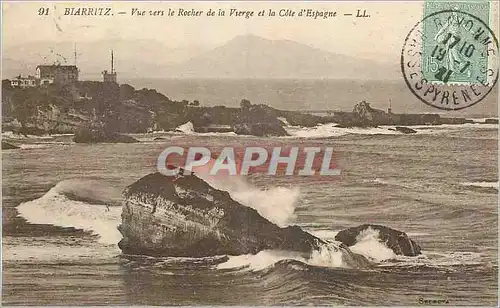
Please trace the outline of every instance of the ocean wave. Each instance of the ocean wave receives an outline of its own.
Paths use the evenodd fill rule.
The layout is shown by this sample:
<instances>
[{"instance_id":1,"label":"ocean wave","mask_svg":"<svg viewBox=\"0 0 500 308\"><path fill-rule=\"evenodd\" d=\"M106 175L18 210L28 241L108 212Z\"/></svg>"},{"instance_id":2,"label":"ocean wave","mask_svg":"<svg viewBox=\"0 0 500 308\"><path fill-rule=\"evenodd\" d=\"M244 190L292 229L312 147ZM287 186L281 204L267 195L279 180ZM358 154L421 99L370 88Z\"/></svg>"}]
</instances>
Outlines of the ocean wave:
<instances>
[{"instance_id":1,"label":"ocean wave","mask_svg":"<svg viewBox=\"0 0 500 308\"><path fill-rule=\"evenodd\" d=\"M300 253L288 251L268 250L263 250L255 254L250 254L235 256L228 256L229 258L226 262L220 263L215 268L221 270L226 269L252 271L259 271L273 267L276 264L282 261L293 260L309 265L320 267L339 267L348 268L352 266L347 262L346 257L342 250L339 248L338 244L328 243L315 250L307 257Z\"/></svg>"},{"instance_id":2,"label":"ocean wave","mask_svg":"<svg viewBox=\"0 0 500 308\"><path fill-rule=\"evenodd\" d=\"M364 183L369 185L370 186L393 186L405 188L410 189L416 189L414 188L424 189L429 186L433 186L427 183L411 182L407 182L400 180L393 180L378 178L374 178L376 179L366 179L362 181Z\"/></svg>"},{"instance_id":3,"label":"ocean wave","mask_svg":"<svg viewBox=\"0 0 500 308\"><path fill-rule=\"evenodd\" d=\"M217 189L227 191L234 200L248 207L255 209L259 214L273 223L281 227L287 226L296 219L295 210L300 197L300 192L299 188L275 187L269 187L265 189L261 189L251 184L242 176L230 176L226 177L214 176L209 175L210 165L213 161L203 166L196 168L195 172L197 176L204 180L213 187Z\"/></svg>"},{"instance_id":4,"label":"ocean wave","mask_svg":"<svg viewBox=\"0 0 500 308\"><path fill-rule=\"evenodd\" d=\"M435 130L437 132L441 131L444 132L453 130L468 129L474 128L485 129L498 129L499 125L497 124L492 124L470 123L465 123L463 124L452 124L430 125L425 125L409 126L412 128L418 130L425 130L427 131L431 129Z\"/></svg>"},{"instance_id":5,"label":"ocean wave","mask_svg":"<svg viewBox=\"0 0 500 308\"><path fill-rule=\"evenodd\" d=\"M2 257L4 262L27 263L32 263L57 264L66 263L100 264L110 262L110 259L117 257L120 252L115 249L110 249L110 245L93 245L89 243L85 243L77 245L74 244L74 238L70 237L67 239L42 237L31 240L27 243L24 238L3 237L3 252Z\"/></svg>"},{"instance_id":6,"label":"ocean wave","mask_svg":"<svg viewBox=\"0 0 500 308\"><path fill-rule=\"evenodd\" d=\"M392 125L383 125L373 128L346 128L336 127L337 123L329 123L327 124L321 124L310 128L295 126L289 126L285 127L286 130L291 137L300 138L314 138L337 137L351 134L364 135L406 135L396 130L396 126ZM416 133L410 135L434 135L462 129L470 129L474 128L487 129L498 129L498 124L489 124L468 123L464 124L453 124L408 126L406 127L416 130Z\"/></svg>"},{"instance_id":7,"label":"ocean wave","mask_svg":"<svg viewBox=\"0 0 500 308\"><path fill-rule=\"evenodd\" d=\"M121 221L121 216L122 208L114 203L113 198L104 196L98 197L98 193L108 191L101 186L91 181L82 182L69 180L60 182L40 198L20 204L17 209L20 215L30 223L35 224L46 224L63 227L71 227L92 232L99 235L99 242L103 244L114 245L118 249L117 244L121 239L121 235L117 229L117 227Z\"/></svg>"},{"instance_id":8,"label":"ocean wave","mask_svg":"<svg viewBox=\"0 0 500 308\"><path fill-rule=\"evenodd\" d=\"M354 252L363 255L371 260L376 262L380 262L386 260L395 258L396 254L384 243L380 241L379 235L379 231L371 228L367 228L361 232L356 238L356 244L349 248Z\"/></svg>"},{"instance_id":9,"label":"ocean wave","mask_svg":"<svg viewBox=\"0 0 500 308\"><path fill-rule=\"evenodd\" d=\"M50 147L55 145L56 146L65 146L70 145L70 143L62 142L39 142L37 143L33 143L19 144L18 146L22 149L37 149Z\"/></svg>"},{"instance_id":10,"label":"ocean wave","mask_svg":"<svg viewBox=\"0 0 500 308\"><path fill-rule=\"evenodd\" d=\"M421 255L413 257L398 256L394 258L386 260L378 265L380 267L393 267L416 268L424 267L439 268L448 268L454 266L477 265L485 265L484 259L482 253L472 252L440 252L422 251Z\"/></svg>"},{"instance_id":11,"label":"ocean wave","mask_svg":"<svg viewBox=\"0 0 500 308\"><path fill-rule=\"evenodd\" d=\"M35 149L44 148L50 146L50 143L44 143L42 144L39 143L35 144L21 144L18 146L22 149Z\"/></svg>"},{"instance_id":12,"label":"ocean wave","mask_svg":"<svg viewBox=\"0 0 500 308\"><path fill-rule=\"evenodd\" d=\"M474 123L478 123L481 124L485 122L485 121L489 119L493 119L498 120L498 117L485 117L481 118L466 118L466 120L470 120L474 122Z\"/></svg>"},{"instance_id":13,"label":"ocean wave","mask_svg":"<svg viewBox=\"0 0 500 308\"><path fill-rule=\"evenodd\" d=\"M2 139L46 139L52 139L53 137L49 135L44 135L40 136L36 135L26 135L15 133L11 131L5 131L3 132L2 133Z\"/></svg>"},{"instance_id":14,"label":"ocean wave","mask_svg":"<svg viewBox=\"0 0 500 308\"><path fill-rule=\"evenodd\" d=\"M499 188L499 181L493 182L481 181L483 182L464 182L460 183L460 185L465 186L470 186L484 188L494 188L498 190Z\"/></svg>"},{"instance_id":15,"label":"ocean wave","mask_svg":"<svg viewBox=\"0 0 500 308\"><path fill-rule=\"evenodd\" d=\"M176 128L174 133L181 134L195 135L206 136L236 136L237 134L233 132L227 132L221 133L223 132L213 132L201 133L195 132L193 124L190 122L188 122L183 124Z\"/></svg>"},{"instance_id":16,"label":"ocean wave","mask_svg":"<svg viewBox=\"0 0 500 308\"><path fill-rule=\"evenodd\" d=\"M375 135L383 134L386 135L398 135L403 133L388 129L394 127L372 128L342 128L336 127L337 123L330 123L326 124L322 124L315 127L309 128L300 127L294 126L285 127L285 129L291 137L308 138L312 138L333 137L342 136L350 134Z\"/></svg>"}]
</instances>

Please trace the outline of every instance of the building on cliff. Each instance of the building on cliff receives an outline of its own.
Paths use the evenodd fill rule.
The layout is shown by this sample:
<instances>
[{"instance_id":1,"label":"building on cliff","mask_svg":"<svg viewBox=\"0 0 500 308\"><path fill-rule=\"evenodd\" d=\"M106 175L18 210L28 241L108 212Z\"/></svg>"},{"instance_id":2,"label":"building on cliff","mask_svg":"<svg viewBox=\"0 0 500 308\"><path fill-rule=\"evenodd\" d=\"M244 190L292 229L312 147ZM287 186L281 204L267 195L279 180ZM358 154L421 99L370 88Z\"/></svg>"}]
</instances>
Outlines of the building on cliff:
<instances>
[{"instance_id":1,"label":"building on cliff","mask_svg":"<svg viewBox=\"0 0 500 308\"><path fill-rule=\"evenodd\" d=\"M114 54L112 49L111 52L111 71L105 70L102 72L103 80L104 83L117 83L117 75L114 69Z\"/></svg>"},{"instance_id":2,"label":"building on cliff","mask_svg":"<svg viewBox=\"0 0 500 308\"><path fill-rule=\"evenodd\" d=\"M65 65L56 64L52 65L40 65L36 67L36 76L39 85L53 84L59 84L63 85L76 83L78 80L78 75L79 71L76 65Z\"/></svg>"},{"instance_id":3,"label":"building on cliff","mask_svg":"<svg viewBox=\"0 0 500 308\"><path fill-rule=\"evenodd\" d=\"M33 87L37 86L37 79L33 76L29 75L26 77L19 75L11 80L11 86L14 87L25 88L29 87Z\"/></svg>"}]
</instances>

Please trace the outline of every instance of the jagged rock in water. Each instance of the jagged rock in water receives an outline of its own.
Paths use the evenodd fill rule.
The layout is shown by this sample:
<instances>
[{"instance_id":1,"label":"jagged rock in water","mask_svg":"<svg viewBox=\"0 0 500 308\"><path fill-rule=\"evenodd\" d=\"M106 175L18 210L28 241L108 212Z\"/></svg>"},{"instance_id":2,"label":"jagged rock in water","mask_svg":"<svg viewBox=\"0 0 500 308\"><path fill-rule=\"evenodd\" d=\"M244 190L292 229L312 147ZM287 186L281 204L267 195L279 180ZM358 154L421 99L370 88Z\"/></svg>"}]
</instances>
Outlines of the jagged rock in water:
<instances>
[{"instance_id":1,"label":"jagged rock in water","mask_svg":"<svg viewBox=\"0 0 500 308\"><path fill-rule=\"evenodd\" d=\"M297 226L281 228L264 218L255 210L240 204L232 199L228 192L215 189L194 174L188 175L165 176L159 173L147 175L126 188L124 192L124 201L121 224L118 229L124 237L118 245L125 254L160 256L178 256L201 257L207 256L253 254L266 249L293 251L308 256L314 251L333 247L326 242L304 231ZM343 260L352 267L365 267L370 263L363 256L352 253L344 244L333 248L342 251Z\"/></svg>"},{"instance_id":2,"label":"jagged rock in water","mask_svg":"<svg viewBox=\"0 0 500 308\"><path fill-rule=\"evenodd\" d=\"M339 241L348 246L356 245L359 234L371 228L379 232L378 236L380 242L384 243L389 248L397 255L416 256L421 253L421 247L415 242L408 237L406 233L380 225L364 224L357 227L353 227L340 232L336 235L335 240Z\"/></svg>"},{"instance_id":3,"label":"jagged rock in water","mask_svg":"<svg viewBox=\"0 0 500 308\"><path fill-rule=\"evenodd\" d=\"M499 124L499 120L498 119L490 118L488 119L484 119L486 120L482 123L487 124Z\"/></svg>"},{"instance_id":4,"label":"jagged rock in water","mask_svg":"<svg viewBox=\"0 0 500 308\"><path fill-rule=\"evenodd\" d=\"M417 132L416 130L406 127L401 126L397 126L396 125L395 130L405 134L412 134Z\"/></svg>"},{"instance_id":5,"label":"jagged rock in water","mask_svg":"<svg viewBox=\"0 0 500 308\"><path fill-rule=\"evenodd\" d=\"M281 111L287 121L289 125L295 126L310 127L314 127L320 124L324 124L329 122L329 120L333 120L327 117L323 117L305 113L289 111Z\"/></svg>"},{"instance_id":6,"label":"jagged rock in water","mask_svg":"<svg viewBox=\"0 0 500 308\"><path fill-rule=\"evenodd\" d=\"M2 150L19 149L19 147L3 141L1 143Z\"/></svg>"},{"instance_id":7,"label":"jagged rock in water","mask_svg":"<svg viewBox=\"0 0 500 308\"><path fill-rule=\"evenodd\" d=\"M135 143L140 141L132 137L125 135L113 132L106 132L102 130L98 129L90 129L84 128L86 129L80 129L76 131L73 140L77 143Z\"/></svg>"},{"instance_id":8,"label":"jagged rock in water","mask_svg":"<svg viewBox=\"0 0 500 308\"><path fill-rule=\"evenodd\" d=\"M389 122L389 115L385 112L383 110L379 110L371 107L370 104L365 101L362 101L354 106L353 111L354 114L358 123L357 126L366 127L376 127L377 125L388 124Z\"/></svg>"},{"instance_id":9,"label":"jagged rock in water","mask_svg":"<svg viewBox=\"0 0 500 308\"><path fill-rule=\"evenodd\" d=\"M233 130L236 134L243 135L266 136L288 136L288 134L283 127L284 123L277 118L276 110L266 105L252 105L249 101L247 105L242 106L240 114L233 124L232 126Z\"/></svg>"}]
</instances>

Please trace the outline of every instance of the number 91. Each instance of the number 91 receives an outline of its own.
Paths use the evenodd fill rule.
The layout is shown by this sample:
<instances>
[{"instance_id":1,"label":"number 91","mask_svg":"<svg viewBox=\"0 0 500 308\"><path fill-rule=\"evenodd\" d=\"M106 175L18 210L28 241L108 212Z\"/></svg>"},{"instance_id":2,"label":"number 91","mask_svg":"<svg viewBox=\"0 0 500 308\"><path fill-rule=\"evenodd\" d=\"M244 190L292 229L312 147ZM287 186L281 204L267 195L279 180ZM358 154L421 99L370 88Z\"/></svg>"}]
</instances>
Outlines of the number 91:
<instances>
[{"instance_id":1,"label":"number 91","mask_svg":"<svg viewBox=\"0 0 500 308\"><path fill-rule=\"evenodd\" d=\"M48 15L49 13L49 8L46 8L42 7L38 9L38 15Z\"/></svg>"}]
</instances>

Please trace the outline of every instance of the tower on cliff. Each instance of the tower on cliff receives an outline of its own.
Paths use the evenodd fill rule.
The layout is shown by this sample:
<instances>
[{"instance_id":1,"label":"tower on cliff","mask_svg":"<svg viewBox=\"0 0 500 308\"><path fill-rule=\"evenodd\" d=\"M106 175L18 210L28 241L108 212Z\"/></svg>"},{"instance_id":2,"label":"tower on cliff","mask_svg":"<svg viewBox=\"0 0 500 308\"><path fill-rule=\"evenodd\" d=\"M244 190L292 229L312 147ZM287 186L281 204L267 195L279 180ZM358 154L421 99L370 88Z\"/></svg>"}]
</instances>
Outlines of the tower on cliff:
<instances>
[{"instance_id":1,"label":"tower on cliff","mask_svg":"<svg viewBox=\"0 0 500 308\"><path fill-rule=\"evenodd\" d=\"M102 73L103 77L103 82L106 83L117 83L117 75L114 69L114 54L112 49L111 51L111 71L109 72L106 70L105 69Z\"/></svg>"}]
</instances>

